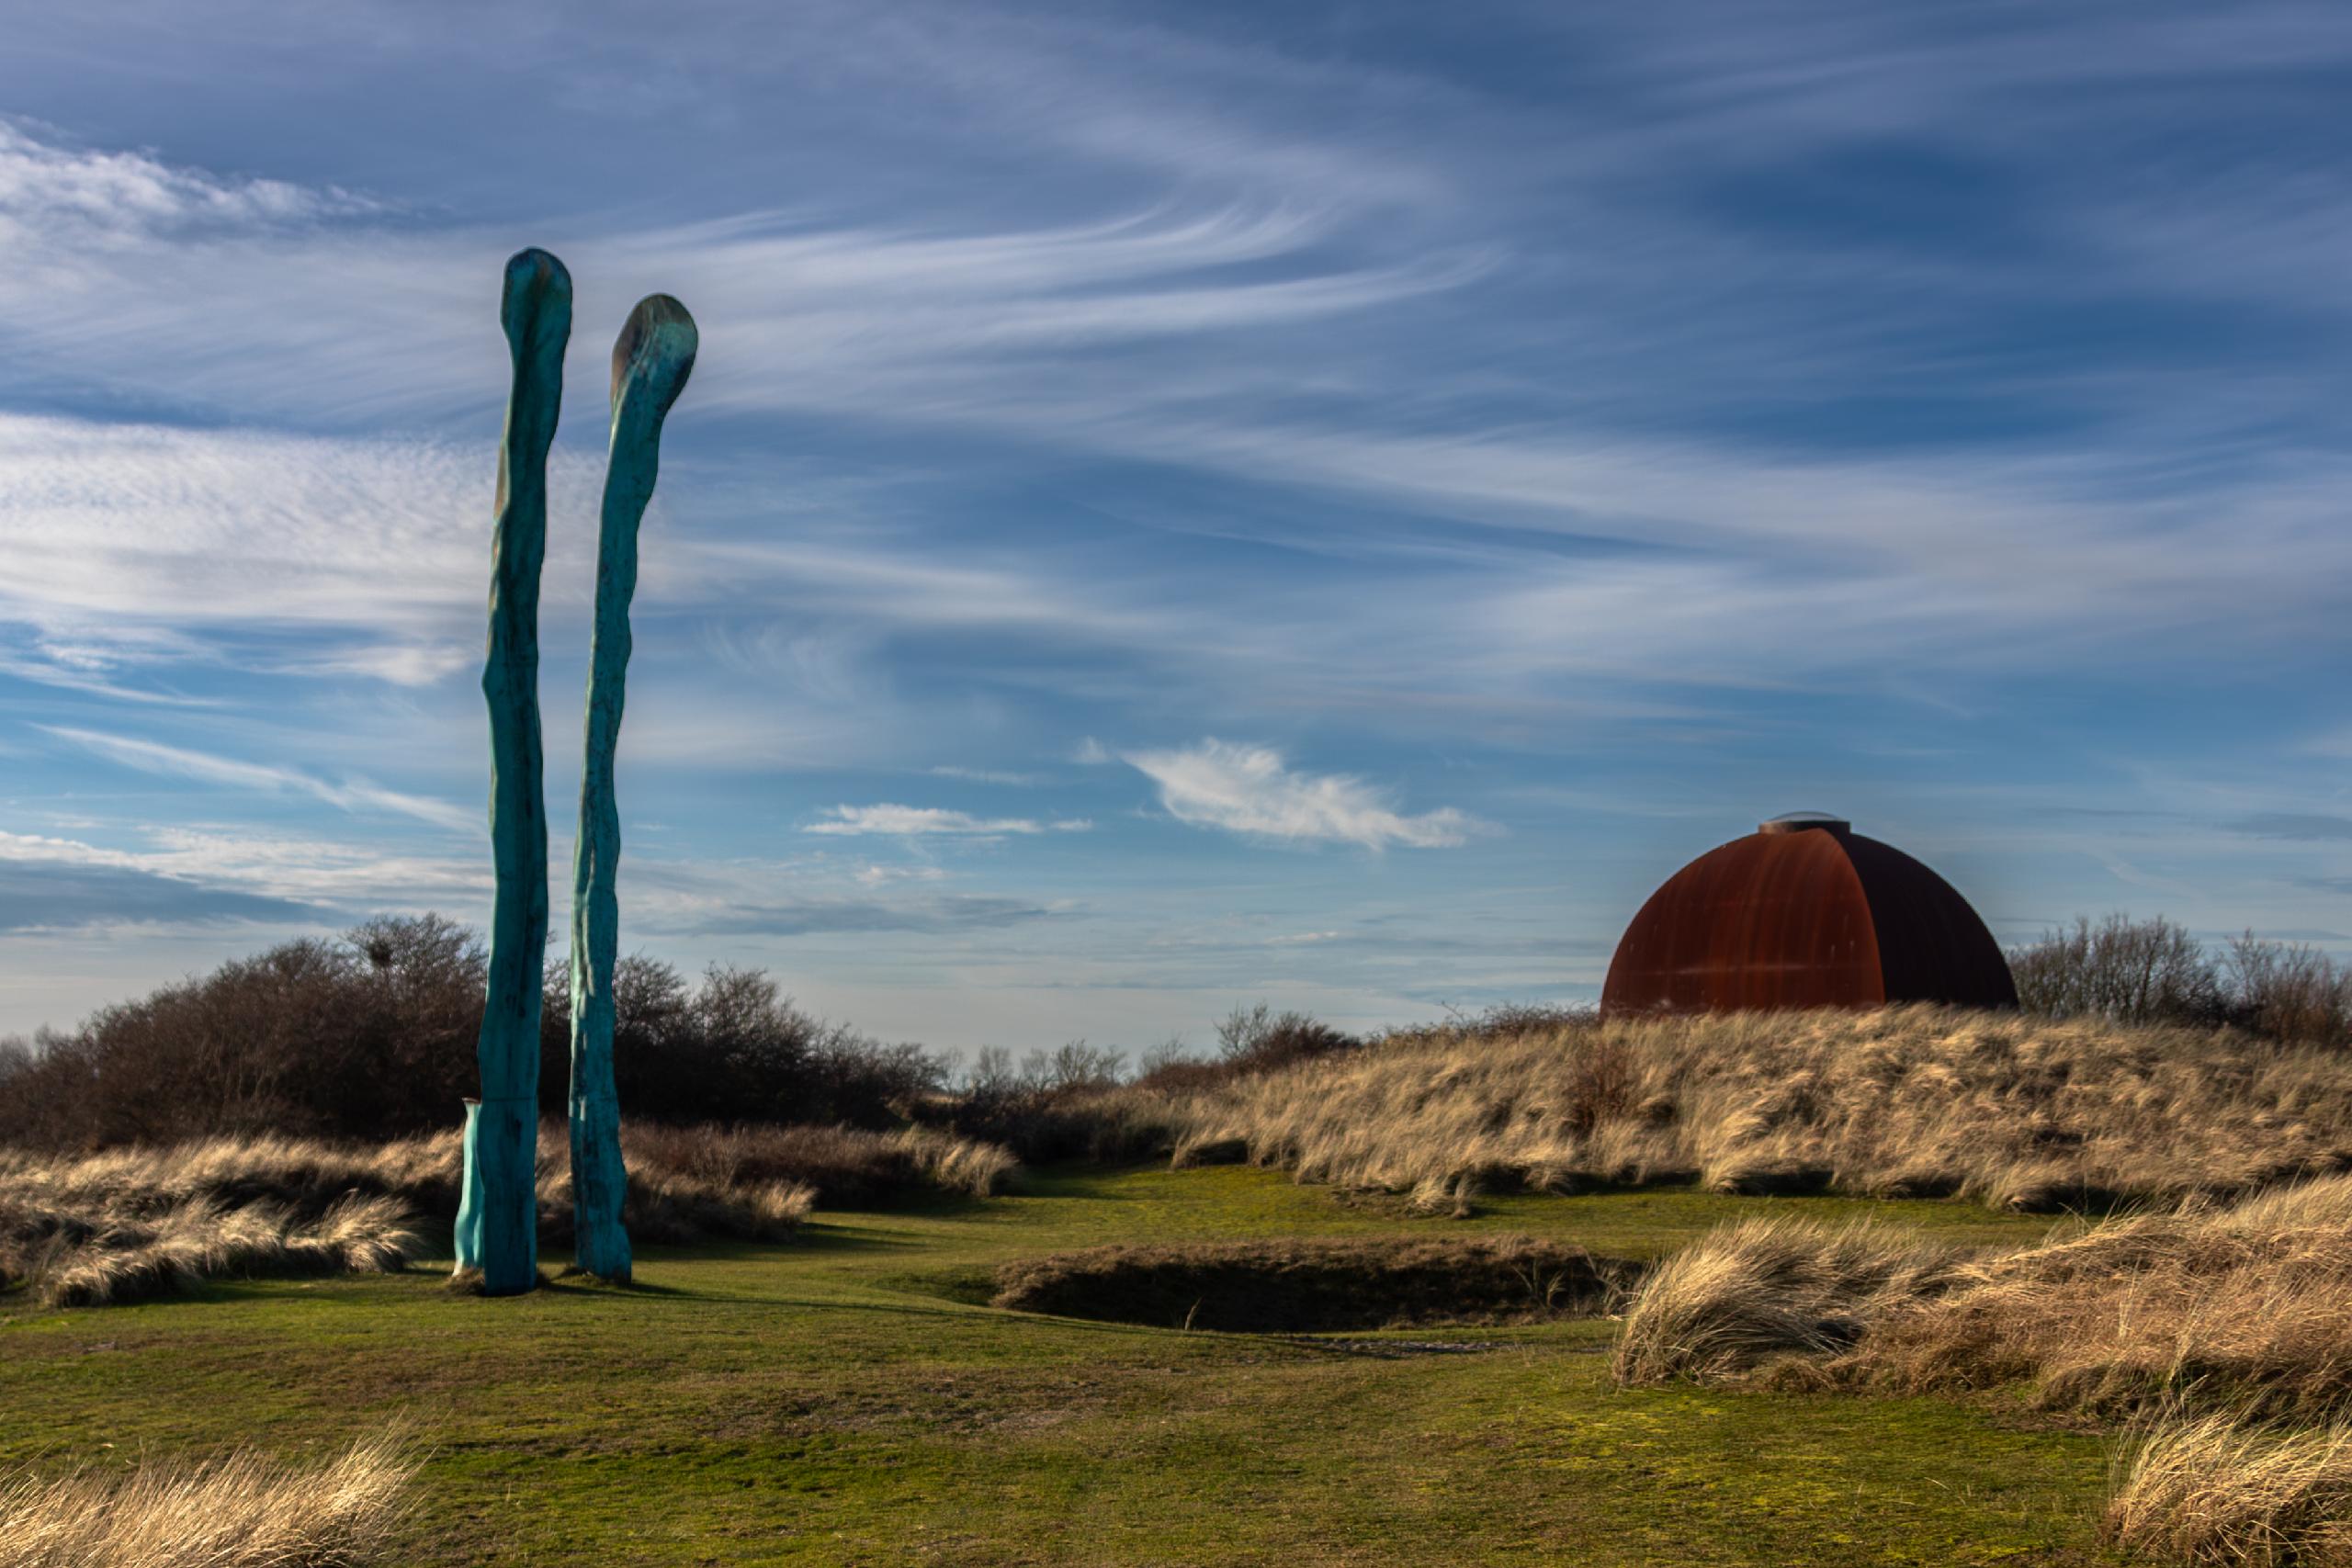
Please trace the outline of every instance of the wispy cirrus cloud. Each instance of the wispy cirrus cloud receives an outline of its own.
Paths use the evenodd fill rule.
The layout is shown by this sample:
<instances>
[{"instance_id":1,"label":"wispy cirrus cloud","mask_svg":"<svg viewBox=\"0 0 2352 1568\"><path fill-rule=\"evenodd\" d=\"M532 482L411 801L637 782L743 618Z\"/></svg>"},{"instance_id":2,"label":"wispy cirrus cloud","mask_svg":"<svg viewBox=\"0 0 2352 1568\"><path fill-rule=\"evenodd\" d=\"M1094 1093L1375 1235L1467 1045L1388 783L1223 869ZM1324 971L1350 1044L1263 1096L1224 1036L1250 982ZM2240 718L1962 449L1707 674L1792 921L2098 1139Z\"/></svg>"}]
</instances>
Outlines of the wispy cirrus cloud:
<instances>
[{"instance_id":1,"label":"wispy cirrus cloud","mask_svg":"<svg viewBox=\"0 0 2352 1568\"><path fill-rule=\"evenodd\" d=\"M800 831L811 834L839 836L883 835L901 837L1035 835L1051 831L1074 832L1091 830L1092 822L1082 819L1043 820L1023 818L982 818L959 810L881 804L864 807L838 806L829 808L820 820L804 826Z\"/></svg>"},{"instance_id":2,"label":"wispy cirrus cloud","mask_svg":"<svg viewBox=\"0 0 2352 1568\"><path fill-rule=\"evenodd\" d=\"M136 855L101 850L75 840L0 832L0 933L63 931L150 926L178 928L263 923L282 925L314 921L323 913L318 905L160 870Z\"/></svg>"},{"instance_id":3,"label":"wispy cirrus cloud","mask_svg":"<svg viewBox=\"0 0 2352 1568\"><path fill-rule=\"evenodd\" d=\"M942 867L921 865L906 866L870 864L858 869L854 879L862 886L872 887L884 886L904 882L933 882L946 879L948 873Z\"/></svg>"},{"instance_id":4,"label":"wispy cirrus cloud","mask_svg":"<svg viewBox=\"0 0 2352 1568\"><path fill-rule=\"evenodd\" d=\"M940 1042L1192 1027L1243 995L1390 1017L1430 998L1529 996L1583 980L1655 874L1778 805L1817 802L1890 819L2020 934L2078 908L2154 898L2201 929L2327 929L2345 728L2335 656L2350 616L2345 249L2352 16L2324 0L1923 11L1822 0L1492 11L1472 51L1409 7L1315 7L1274 29L1152 0L1078 17L989 0L809 0L782 33L748 0L653 20L609 7L552 29L537 0L482 0L454 57L431 10L366 0L287 26L247 5L90 0L12 17L0 106L40 114L0 141L0 694L25 720L287 768L309 782L210 774L259 802L263 828L203 824L225 794L146 790L109 820L120 755L11 732L22 820L141 847L130 870L296 901L480 913L487 874L433 818L365 801L345 766L426 801L479 796L481 606L503 355L493 310L499 261L526 240L564 254L580 288L543 630L552 716L577 699L608 333L637 293L677 291L703 321L706 357L672 431L646 553L622 794L633 828L624 906L666 957L778 962L812 987L854 972L856 1019ZM1327 860L1295 883L1194 853L1177 876L1093 735L1286 736L1353 771L1315 774L1265 747L1159 749L1166 816L1259 841L1463 846L1444 855ZM2063 826L2032 839L1956 788L2000 779L2023 801L2161 804L2198 844ZM993 840L1040 850L1057 815L1100 824L1054 853L969 855L945 886L910 863ZM178 949L117 943L103 961L140 981L221 955L209 934ZM2167 790L2163 765L2187 747L2244 760L2247 775ZM1410 758L1513 835L1481 845L1467 820ZM1393 903L1396 926L1335 919L1333 900ZM551 799L569 800L562 724L550 725ZM1049 921L1076 885L1099 897L1087 921Z\"/></svg>"},{"instance_id":5,"label":"wispy cirrus cloud","mask_svg":"<svg viewBox=\"0 0 2352 1568\"><path fill-rule=\"evenodd\" d=\"M2352 840L2352 818L2327 813L2271 811L2258 813L2229 823L2231 830L2257 838L2308 841L2331 841Z\"/></svg>"},{"instance_id":6,"label":"wispy cirrus cloud","mask_svg":"<svg viewBox=\"0 0 2352 1568\"><path fill-rule=\"evenodd\" d=\"M0 586L0 617L39 628L39 638L11 660L47 683L88 685L104 675L111 695L174 703L175 694L127 685L141 668L175 664L296 667L315 676L369 675L398 684L426 684L477 659L495 453L434 439L353 438L117 423L0 412L0 544L15 565ZM552 506L567 516L594 515L598 475L595 464L565 455L551 468ZM577 527L550 530L550 580L582 576L593 548ZM266 639L288 634L307 638L294 658Z\"/></svg>"},{"instance_id":7,"label":"wispy cirrus cloud","mask_svg":"<svg viewBox=\"0 0 2352 1568\"><path fill-rule=\"evenodd\" d=\"M794 937L864 932L982 932L1055 918L1069 911L1034 900L993 895L929 895L885 900L816 894L802 897L735 901L690 911L662 908L649 912L647 928L682 935Z\"/></svg>"},{"instance_id":8,"label":"wispy cirrus cloud","mask_svg":"<svg viewBox=\"0 0 2352 1568\"><path fill-rule=\"evenodd\" d=\"M382 204L356 193L262 177L224 177L204 170L171 164L144 151L77 147L35 134L34 127L0 118L0 233L13 240L51 242L62 232L81 228L111 243L141 236L182 236L211 231L284 227L380 211Z\"/></svg>"},{"instance_id":9,"label":"wispy cirrus cloud","mask_svg":"<svg viewBox=\"0 0 2352 1568\"><path fill-rule=\"evenodd\" d=\"M1043 776L1037 773L976 768L959 765L936 765L928 771L934 776L963 780L974 783L1015 787L1035 786L1044 782Z\"/></svg>"},{"instance_id":10,"label":"wispy cirrus cloud","mask_svg":"<svg viewBox=\"0 0 2352 1568\"><path fill-rule=\"evenodd\" d=\"M1334 250L1362 212L1285 189L1126 200L1086 217L915 225L827 220L820 211L736 211L716 219L629 228L560 220L540 227L582 276L582 333L610 289L618 302L660 286L692 300L700 318L722 329L697 371L695 400L707 409L865 413L915 421L981 417L1045 360L1072 364L1121 345L1173 344L1361 314L1464 286L1491 264L1476 245L1448 246L1383 257ZM0 325L22 362L68 384L169 398L190 411L311 427L495 411L503 355L479 288L512 243L512 229L390 222L375 205L337 189L226 179L141 152L72 148L0 121L0 227L19 263L0 284ZM1087 379L1127 407L1159 400L1155 385L1094 370ZM599 378L594 352L572 355L574 395L589 394Z\"/></svg>"},{"instance_id":11,"label":"wispy cirrus cloud","mask_svg":"<svg viewBox=\"0 0 2352 1568\"><path fill-rule=\"evenodd\" d=\"M1181 822L1248 835L1292 840L1345 842L1377 851L1387 847L1436 848L1457 846L1490 827L1452 807L1410 816L1395 810L1385 793L1356 777L1341 774L1315 775L1292 772L1275 749L1207 739L1191 748L1128 752L1124 759L1159 785L1160 805Z\"/></svg>"},{"instance_id":12,"label":"wispy cirrus cloud","mask_svg":"<svg viewBox=\"0 0 2352 1568\"><path fill-rule=\"evenodd\" d=\"M482 825L477 814L446 802L379 787L363 780L330 781L291 767L242 761L144 739L61 726L40 726L43 731L119 764L149 773L181 778L262 794L305 795L346 811L397 815L454 830L480 832Z\"/></svg>"}]
</instances>

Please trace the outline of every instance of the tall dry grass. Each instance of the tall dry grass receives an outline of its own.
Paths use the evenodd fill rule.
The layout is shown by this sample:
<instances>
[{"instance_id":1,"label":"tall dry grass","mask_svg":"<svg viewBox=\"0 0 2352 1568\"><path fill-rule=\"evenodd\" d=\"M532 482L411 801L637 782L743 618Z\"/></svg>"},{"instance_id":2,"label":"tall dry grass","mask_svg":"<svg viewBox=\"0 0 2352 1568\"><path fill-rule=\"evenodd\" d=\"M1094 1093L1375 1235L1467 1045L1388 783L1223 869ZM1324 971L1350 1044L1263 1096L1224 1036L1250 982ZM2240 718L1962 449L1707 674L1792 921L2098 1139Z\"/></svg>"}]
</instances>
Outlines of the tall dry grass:
<instances>
[{"instance_id":1,"label":"tall dry grass","mask_svg":"<svg viewBox=\"0 0 2352 1568\"><path fill-rule=\"evenodd\" d=\"M31 1216L49 1235L23 1252L23 1272L40 1301L59 1307L118 1304L176 1292L208 1279L387 1271L401 1269L420 1247L413 1216L398 1199L352 1197L335 1201L315 1219L302 1219L282 1205L262 1201L229 1209L200 1198L143 1216L110 1210ZM23 1224L25 1212L0 1208L0 1226L14 1231Z\"/></svg>"},{"instance_id":2,"label":"tall dry grass","mask_svg":"<svg viewBox=\"0 0 2352 1568\"><path fill-rule=\"evenodd\" d=\"M1231 1156L1293 1169L1305 1180L1410 1192L1424 1208L1461 1207L1482 1187L1555 1189L1698 1179L1727 1193L1829 1190L1869 1195L1960 1195L2030 1212L2234 1192L2352 1166L2352 1064L2340 1052L2280 1046L2240 1034L1909 1006L1882 1010L1555 1022L1518 1033L1425 1031L1166 1101L1178 1162Z\"/></svg>"},{"instance_id":3,"label":"tall dry grass","mask_svg":"<svg viewBox=\"0 0 2352 1568\"><path fill-rule=\"evenodd\" d=\"M1910 1393L2022 1387L2039 1406L2132 1424L2105 1519L2109 1538L2138 1554L2188 1563L2352 1568L2352 1176L2263 1191L2230 1204L2195 1199L2170 1210L2069 1225L2040 1246L1975 1254L1880 1227L1829 1228L1781 1220L1727 1225L1668 1259L1646 1277L1629 1307L1612 1368L1621 1382L1752 1380L1770 1385Z\"/></svg>"},{"instance_id":4,"label":"tall dry grass","mask_svg":"<svg viewBox=\"0 0 2352 1568\"><path fill-rule=\"evenodd\" d=\"M2075 1227L2036 1247L1975 1256L1883 1231L1827 1229L1787 1222L1727 1226L1671 1258L1650 1275L1630 1309L1614 1365L1625 1382L1768 1374L1777 1381L1917 1392L2026 1386L2041 1406L2119 1417L2177 1407L2322 1421L2352 1414L2352 1177L2333 1177L2224 1204L2201 1201Z\"/></svg>"},{"instance_id":5,"label":"tall dry grass","mask_svg":"<svg viewBox=\"0 0 2352 1568\"><path fill-rule=\"evenodd\" d=\"M1647 1276L1628 1309L1612 1365L1618 1381L1627 1384L1734 1376L1776 1358L1831 1355L1851 1348L1893 1303L1909 1303L1948 1287L1959 1263L1956 1252L1885 1227L1863 1224L1830 1229L1782 1219L1750 1219L1723 1229L1670 1257Z\"/></svg>"},{"instance_id":6,"label":"tall dry grass","mask_svg":"<svg viewBox=\"0 0 2352 1568\"><path fill-rule=\"evenodd\" d=\"M51 1305L104 1304L178 1290L201 1278L396 1269L419 1251L420 1214L445 1224L458 1204L463 1152L455 1132L366 1146L286 1138L226 1138L158 1148L123 1148L76 1160L0 1149L0 1289L21 1280ZM825 1127L676 1128L631 1124L623 1129L629 1176L624 1219L639 1241L677 1245L715 1237L781 1240L806 1219L821 1194L837 1201L870 1201L910 1190L996 1191L1014 1164L1000 1147L922 1128L886 1134ZM550 1123L541 1131L537 1198L542 1238L558 1246L570 1240L572 1218L566 1131Z\"/></svg>"},{"instance_id":7,"label":"tall dry grass","mask_svg":"<svg viewBox=\"0 0 2352 1568\"><path fill-rule=\"evenodd\" d=\"M787 1181L809 1185L825 1203L836 1206L892 1200L926 1190L985 1197L1000 1191L1019 1163L1009 1151L996 1144L918 1125L889 1133L820 1125L672 1126L633 1123L624 1129L625 1156L632 1170L661 1168L730 1189L748 1181Z\"/></svg>"},{"instance_id":8,"label":"tall dry grass","mask_svg":"<svg viewBox=\"0 0 2352 1568\"><path fill-rule=\"evenodd\" d=\"M2223 1414L2157 1423L2126 1446L2103 1523L2109 1538L2139 1554L2187 1563L2274 1568L2346 1568L2352 1563L2352 1427L2337 1424L2298 1429L2262 1425Z\"/></svg>"},{"instance_id":9,"label":"tall dry grass","mask_svg":"<svg viewBox=\"0 0 2352 1568\"><path fill-rule=\"evenodd\" d=\"M396 1434L362 1440L325 1464L311 1468L286 1467L248 1451L198 1461L148 1462L122 1474L87 1469L56 1480L21 1476L0 1483L0 1568L354 1568L392 1561L399 1537L414 1514L410 1484L418 1466Z\"/></svg>"}]
</instances>

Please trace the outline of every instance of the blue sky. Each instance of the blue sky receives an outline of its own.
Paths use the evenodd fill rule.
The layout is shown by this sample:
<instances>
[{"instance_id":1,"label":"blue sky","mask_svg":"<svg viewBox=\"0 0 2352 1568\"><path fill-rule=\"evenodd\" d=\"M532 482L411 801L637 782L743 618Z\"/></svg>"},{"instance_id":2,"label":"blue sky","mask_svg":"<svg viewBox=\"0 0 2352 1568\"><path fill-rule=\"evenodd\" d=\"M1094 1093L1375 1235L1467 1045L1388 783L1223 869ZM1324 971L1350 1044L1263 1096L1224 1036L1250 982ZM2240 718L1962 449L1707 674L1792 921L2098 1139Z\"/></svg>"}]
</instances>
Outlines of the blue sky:
<instances>
[{"instance_id":1,"label":"blue sky","mask_svg":"<svg viewBox=\"0 0 2352 1568\"><path fill-rule=\"evenodd\" d=\"M648 525L621 777L623 943L678 960L764 963L816 1010L934 1045L1149 1044L1261 998L1352 1024L1593 993L1623 920L1684 859L1784 809L1828 807L1942 869L2007 940L2109 908L2352 947L2352 706L2344 695L2352 581L2352 13L2336 5L1001 6L989 4L143 6L86 0L12 17L0 93L0 1032L28 1030L272 942L390 908L486 917L486 726L477 682L504 354L495 318L502 260L526 243L563 255L578 290L542 626L555 859L568 865L608 343L634 299L661 288L688 302L704 337Z\"/></svg>"}]
</instances>

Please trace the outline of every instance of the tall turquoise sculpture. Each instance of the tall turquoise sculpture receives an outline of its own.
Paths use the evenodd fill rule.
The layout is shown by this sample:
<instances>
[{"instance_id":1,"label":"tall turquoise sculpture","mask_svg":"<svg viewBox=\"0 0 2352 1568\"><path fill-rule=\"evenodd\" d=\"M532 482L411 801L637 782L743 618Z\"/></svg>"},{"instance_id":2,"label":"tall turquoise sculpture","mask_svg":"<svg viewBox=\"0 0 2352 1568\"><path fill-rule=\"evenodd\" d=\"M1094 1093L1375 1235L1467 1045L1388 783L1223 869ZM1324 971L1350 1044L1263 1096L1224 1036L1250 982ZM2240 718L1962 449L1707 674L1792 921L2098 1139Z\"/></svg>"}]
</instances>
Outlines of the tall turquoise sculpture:
<instances>
[{"instance_id":1,"label":"tall turquoise sculpture","mask_svg":"<svg viewBox=\"0 0 2352 1568\"><path fill-rule=\"evenodd\" d=\"M482 1098L467 1108L461 1202L455 1235L458 1268L478 1271L487 1294L527 1292L537 1283L536 1186L538 1056L542 1006L541 973L548 931L548 848L537 689L537 613L546 535L546 461L560 413L562 363L571 327L572 282L561 262L543 250L526 249L510 259L505 269L501 314L512 361L512 383L500 462L483 689L489 708L492 760L490 823L496 874L486 1003L477 1044Z\"/></svg>"},{"instance_id":2,"label":"tall turquoise sculpture","mask_svg":"<svg viewBox=\"0 0 2352 1568\"><path fill-rule=\"evenodd\" d=\"M574 861L571 972L571 1022L570 1123L578 1262L588 1273L614 1281L630 1279L633 1259L622 1215L627 1177L620 1145L613 1055L615 1013L611 987L617 949L616 865L620 845L614 769L632 644L629 610L638 575L638 531L655 486L663 420L689 378L698 347L696 327L684 306L667 295L653 295L637 304L615 344L612 367L610 452L602 509L594 632L585 721L585 757Z\"/></svg>"}]
</instances>

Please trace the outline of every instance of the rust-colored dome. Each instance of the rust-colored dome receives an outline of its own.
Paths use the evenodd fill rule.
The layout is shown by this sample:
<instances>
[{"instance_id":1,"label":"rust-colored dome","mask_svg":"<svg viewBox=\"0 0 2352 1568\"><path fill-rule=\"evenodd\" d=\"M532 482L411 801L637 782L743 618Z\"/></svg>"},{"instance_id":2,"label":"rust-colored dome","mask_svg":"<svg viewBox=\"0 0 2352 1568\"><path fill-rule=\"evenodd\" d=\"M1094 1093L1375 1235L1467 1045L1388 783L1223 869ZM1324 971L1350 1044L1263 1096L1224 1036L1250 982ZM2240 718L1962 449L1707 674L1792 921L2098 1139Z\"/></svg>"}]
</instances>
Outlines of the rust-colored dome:
<instances>
[{"instance_id":1,"label":"rust-colored dome","mask_svg":"<svg viewBox=\"0 0 2352 1568\"><path fill-rule=\"evenodd\" d=\"M2006 961L1987 929L1962 896L1928 866L1888 845L1854 833L1844 820L1802 812L1763 823L1758 832L1713 850L1682 868L1645 902L1618 944L1601 996L1603 1013L1792 1009L1928 1000L1977 1007L2016 1007L2018 998Z\"/></svg>"}]
</instances>

